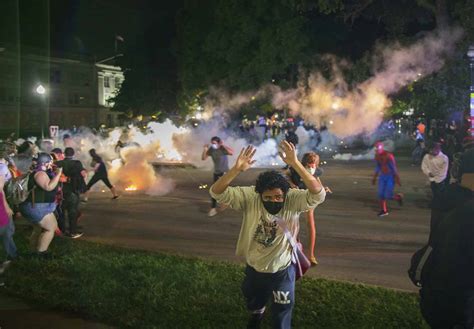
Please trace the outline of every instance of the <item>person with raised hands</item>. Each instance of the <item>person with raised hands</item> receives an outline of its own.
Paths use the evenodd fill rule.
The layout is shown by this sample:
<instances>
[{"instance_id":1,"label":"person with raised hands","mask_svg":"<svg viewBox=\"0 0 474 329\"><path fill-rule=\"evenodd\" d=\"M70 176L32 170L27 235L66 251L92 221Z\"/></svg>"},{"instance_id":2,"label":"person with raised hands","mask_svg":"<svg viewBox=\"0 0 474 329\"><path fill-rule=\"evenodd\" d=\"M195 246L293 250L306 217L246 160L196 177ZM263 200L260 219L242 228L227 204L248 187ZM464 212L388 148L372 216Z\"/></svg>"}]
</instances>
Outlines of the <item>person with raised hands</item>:
<instances>
[{"instance_id":1,"label":"person with raised hands","mask_svg":"<svg viewBox=\"0 0 474 329\"><path fill-rule=\"evenodd\" d=\"M236 249L236 254L244 257L247 264L242 289L250 315L246 328L258 328L263 318L267 302L271 297L272 305L272 328L291 328L292 311L295 303L294 292L296 273L295 261L291 244L279 222L283 222L293 237L297 236L299 229L299 217L300 213L314 208L324 201L326 193L320 181L308 172L297 158L295 145L286 141L281 141L279 148L279 154L283 161L297 172L305 183L306 190L292 189L284 175L276 171L265 171L258 176L255 186L229 186L239 174L250 169L255 162L254 158L256 150L252 145L242 149L233 167L210 187L210 195L220 203L228 205L232 209L243 211L243 219Z\"/></svg>"}]
</instances>

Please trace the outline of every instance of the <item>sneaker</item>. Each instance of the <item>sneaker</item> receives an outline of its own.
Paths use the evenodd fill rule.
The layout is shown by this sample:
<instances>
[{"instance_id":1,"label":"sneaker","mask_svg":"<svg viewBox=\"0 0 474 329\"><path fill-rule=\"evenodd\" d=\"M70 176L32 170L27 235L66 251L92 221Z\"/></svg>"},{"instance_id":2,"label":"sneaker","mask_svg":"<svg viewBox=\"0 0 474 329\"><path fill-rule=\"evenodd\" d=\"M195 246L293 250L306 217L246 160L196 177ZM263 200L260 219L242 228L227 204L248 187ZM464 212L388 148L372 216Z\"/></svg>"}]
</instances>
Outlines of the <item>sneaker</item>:
<instances>
[{"instance_id":1,"label":"sneaker","mask_svg":"<svg viewBox=\"0 0 474 329\"><path fill-rule=\"evenodd\" d=\"M81 199L81 203L87 203L88 201L88 199Z\"/></svg>"},{"instance_id":2,"label":"sneaker","mask_svg":"<svg viewBox=\"0 0 474 329\"><path fill-rule=\"evenodd\" d=\"M215 208L211 208L209 212L208 211L208 216L211 217L215 216L217 213L217 209Z\"/></svg>"},{"instance_id":3,"label":"sneaker","mask_svg":"<svg viewBox=\"0 0 474 329\"><path fill-rule=\"evenodd\" d=\"M115 195L117 196L113 196L112 199L113 200L115 200L119 198L119 195Z\"/></svg>"},{"instance_id":4,"label":"sneaker","mask_svg":"<svg viewBox=\"0 0 474 329\"><path fill-rule=\"evenodd\" d=\"M399 206L403 206L403 198L404 198L403 194L399 193L398 195L397 193L396 199L399 205Z\"/></svg>"},{"instance_id":5,"label":"sneaker","mask_svg":"<svg viewBox=\"0 0 474 329\"><path fill-rule=\"evenodd\" d=\"M75 233L71 233L67 235L65 235L69 238L76 239L81 237L82 235L83 237L83 232L77 232Z\"/></svg>"},{"instance_id":6,"label":"sneaker","mask_svg":"<svg viewBox=\"0 0 474 329\"><path fill-rule=\"evenodd\" d=\"M390 213L387 211L381 211L378 213L378 217L383 217L388 215Z\"/></svg>"}]
</instances>

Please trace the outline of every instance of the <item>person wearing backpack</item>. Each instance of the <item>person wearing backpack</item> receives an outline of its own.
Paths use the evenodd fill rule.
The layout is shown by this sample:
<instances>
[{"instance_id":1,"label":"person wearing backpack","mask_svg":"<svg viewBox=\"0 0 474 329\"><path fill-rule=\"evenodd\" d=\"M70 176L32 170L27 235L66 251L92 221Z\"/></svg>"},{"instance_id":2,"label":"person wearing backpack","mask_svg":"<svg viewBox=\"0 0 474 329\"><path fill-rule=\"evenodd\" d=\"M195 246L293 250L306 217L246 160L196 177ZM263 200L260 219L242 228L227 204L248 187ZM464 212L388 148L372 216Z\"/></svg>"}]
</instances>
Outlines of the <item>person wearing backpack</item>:
<instances>
[{"instance_id":1,"label":"person wearing backpack","mask_svg":"<svg viewBox=\"0 0 474 329\"><path fill-rule=\"evenodd\" d=\"M29 174L28 185L28 189L29 193L26 201L20 204L20 211L23 216L34 225L34 231L30 238L30 244L33 250L37 252L39 257L49 257L48 248L53 238L58 225L54 213L56 206L55 202L59 180L62 172L62 168L57 168L55 172L52 171L53 159L48 153L39 153L33 163L33 171Z\"/></svg>"},{"instance_id":2,"label":"person wearing backpack","mask_svg":"<svg viewBox=\"0 0 474 329\"><path fill-rule=\"evenodd\" d=\"M469 166L465 166L460 182L456 184L451 184L435 201L441 215L436 225L432 225L429 242L432 247L432 251L426 264L423 268L420 296L420 306L422 315L432 328L470 328L474 328L474 198L474 162Z\"/></svg>"},{"instance_id":3,"label":"person wearing backpack","mask_svg":"<svg viewBox=\"0 0 474 329\"><path fill-rule=\"evenodd\" d=\"M69 228L69 232L64 235L67 237L74 238L78 238L82 236L82 232L77 231L77 221L79 214L80 194L86 191L86 185L84 180L87 174L81 162L78 160L73 159L75 152L73 148L67 147L64 152L65 159L57 162L56 166L63 168L63 173L66 178L65 182L63 182L63 199L64 197L62 208L68 220Z\"/></svg>"}]
</instances>

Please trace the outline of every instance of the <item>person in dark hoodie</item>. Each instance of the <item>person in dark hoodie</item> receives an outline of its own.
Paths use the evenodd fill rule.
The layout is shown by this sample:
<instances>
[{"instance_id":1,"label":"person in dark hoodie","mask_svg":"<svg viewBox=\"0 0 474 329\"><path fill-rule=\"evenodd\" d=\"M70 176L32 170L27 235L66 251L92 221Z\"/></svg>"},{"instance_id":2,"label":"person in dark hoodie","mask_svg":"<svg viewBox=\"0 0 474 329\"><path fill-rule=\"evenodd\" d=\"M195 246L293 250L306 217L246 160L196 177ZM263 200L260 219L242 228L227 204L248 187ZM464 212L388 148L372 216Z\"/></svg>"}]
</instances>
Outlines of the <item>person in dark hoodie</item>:
<instances>
[{"instance_id":1,"label":"person in dark hoodie","mask_svg":"<svg viewBox=\"0 0 474 329\"><path fill-rule=\"evenodd\" d=\"M432 203L436 206L433 210L436 216L432 219L429 243L433 248L429 260L423 269L424 274L423 285L420 291L420 306L423 317L431 327L436 329L447 328L474 328L474 192L474 163L470 157L474 154L467 150L463 156L462 171L460 181L451 185Z\"/></svg>"}]
</instances>

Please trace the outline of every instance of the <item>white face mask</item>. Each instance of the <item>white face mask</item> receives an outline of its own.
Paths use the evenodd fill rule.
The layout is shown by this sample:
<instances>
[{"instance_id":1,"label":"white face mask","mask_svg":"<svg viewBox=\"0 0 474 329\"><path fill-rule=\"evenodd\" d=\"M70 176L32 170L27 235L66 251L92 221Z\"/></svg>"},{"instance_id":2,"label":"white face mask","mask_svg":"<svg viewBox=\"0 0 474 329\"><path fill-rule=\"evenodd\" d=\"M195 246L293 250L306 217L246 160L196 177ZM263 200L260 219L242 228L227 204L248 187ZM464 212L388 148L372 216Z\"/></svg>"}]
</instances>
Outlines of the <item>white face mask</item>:
<instances>
[{"instance_id":1,"label":"white face mask","mask_svg":"<svg viewBox=\"0 0 474 329\"><path fill-rule=\"evenodd\" d=\"M316 171L316 168L306 168L307 171L312 175L314 175Z\"/></svg>"},{"instance_id":2,"label":"white face mask","mask_svg":"<svg viewBox=\"0 0 474 329\"><path fill-rule=\"evenodd\" d=\"M218 149L219 146L216 144L213 143L210 145L212 149Z\"/></svg>"}]
</instances>

